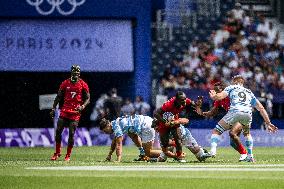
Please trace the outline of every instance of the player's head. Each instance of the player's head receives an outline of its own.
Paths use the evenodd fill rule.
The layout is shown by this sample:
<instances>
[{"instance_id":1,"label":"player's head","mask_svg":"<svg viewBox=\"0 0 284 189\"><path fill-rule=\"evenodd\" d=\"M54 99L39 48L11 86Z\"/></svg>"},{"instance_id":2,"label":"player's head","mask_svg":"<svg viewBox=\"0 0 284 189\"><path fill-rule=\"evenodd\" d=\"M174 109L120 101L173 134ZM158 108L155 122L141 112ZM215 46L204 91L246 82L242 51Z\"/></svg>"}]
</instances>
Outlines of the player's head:
<instances>
[{"instance_id":1,"label":"player's head","mask_svg":"<svg viewBox=\"0 0 284 189\"><path fill-rule=\"evenodd\" d=\"M245 81L244 77L240 75L237 75L232 78L232 82L233 84L237 84L243 86L245 82Z\"/></svg>"},{"instance_id":2,"label":"player's head","mask_svg":"<svg viewBox=\"0 0 284 189\"><path fill-rule=\"evenodd\" d=\"M112 129L110 121L104 118L100 121L99 126L100 126L100 130L104 131L105 133L110 134L113 132Z\"/></svg>"},{"instance_id":3,"label":"player's head","mask_svg":"<svg viewBox=\"0 0 284 189\"><path fill-rule=\"evenodd\" d=\"M77 82L80 76L80 66L78 65L72 65L71 68L71 81L73 82Z\"/></svg>"},{"instance_id":4,"label":"player's head","mask_svg":"<svg viewBox=\"0 0 284 189\"><path fill-rule=\"evenodd\" d=\"M221 82L216 82L214 85L214 90L218 93L222 91L223 91L224 87L223 83Z\"/></svg>"},{"instance_id":5,"label":"player's head","mask_svg":"<svg viewBox=\"0 0 284 189\"><path fill-rule=\"evenodd\" d=\"M236 3L235 5L236 9L240 9L242 7L240 3Z\"/></svg>"},{"instance_id":6,"label":"player's head","mask_svg":"<svg viewBox=\"0 0 284 189\"><path fill-rule=\"evenodd\" d=\"M186 105L186 94L185 93L181 91L177 91L176 96L175 94L176 99L175 100L175 104L178 106L182 106Z\"/></svg>"}]
</instances>

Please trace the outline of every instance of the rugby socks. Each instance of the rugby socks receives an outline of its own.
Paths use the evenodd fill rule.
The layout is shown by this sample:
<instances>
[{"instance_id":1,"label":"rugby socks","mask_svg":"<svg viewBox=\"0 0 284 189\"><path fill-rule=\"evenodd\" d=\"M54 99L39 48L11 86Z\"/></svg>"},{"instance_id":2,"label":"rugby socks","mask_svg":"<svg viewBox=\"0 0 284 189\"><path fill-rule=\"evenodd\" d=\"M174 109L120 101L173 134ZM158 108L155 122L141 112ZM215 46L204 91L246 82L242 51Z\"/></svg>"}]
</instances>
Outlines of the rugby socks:
<instances>
[{"instance_id":1,"label":"rugby socks","mask_svg":"<svg viewBox=\"0 0 284 189\"><path fill-rule=\"evenodd\" d=\"M247 152L245 148L242 144L237 145L231 137L230 140L230 144L235 150L239 152L239 154L247 154Z\"/></svg>"},{"instance_id":2,"label":"rugby socks","mask_svg":"<svg viewBox=\"0 0 284 189\"><path fill-rule=\"evenodd\" d=\"M67 155L69 155L70 157L73 147L74 146L68 146L67 149Z\"/></svg>"},{"instance_id":3,"label":"rugby socks","mask_svg":"<svg viewBox=\"0 0 284 189\"><path fill-rule=\"evenodd\" d=\"M140 155L145 156L145 151L143 147L140 147L138 148L140 152Z\"/></svg>"},{"instance_id":4,"label":"rugby socks","mask_svg":"<svg viewBox=\"0 0 284 189\"><path fill-rule=\"evenodd\" d=\"M61 152L61 143L56 143L56 146L55 153L60 154Z\"/></svg>"},{"instance_id":5,"label":"rugby socks","mask_svg":"<svg viewBox=\"0 0 284 189\"><path fill-rule=\"evenodd\" d=\"M253 140L251 136L252 135L247 135L249 136L245 136L246 141L245 142L248 154L248 158L249 157L253 158L253 151L252 153L253 149Z\"/></svg>"},{"instance_id":6,"label":"rugby socks","mask_svg":"<svg viewBox=\"0 0 284 189\"><path fill-rule=\"evenodd\" d=\"M212 134L211 137L211 148L210 152L212 155L216 155L217 147L217 146L220 141L221 136L217 134Z\"/></svg>"},{"instance_id":7,"label":"rugby socks","mask_svg":"<svg viewBox=\"0 0 284 189\"><path fill-rule=\"evenodd\" d=\"M183 151L177 151L176 154L177 158L179 158L181 156L182 152Z\"/></svg>"},{"instance_id":8,"label":"rugby socks","mask_svg":"<svg viewBox=\"0 0 284 189\"><path fill-rule=\"evenodd\" d=\"M245 148L242 144L239 144L237 148L239 149L237 151L241 154L247 154L247 152Z\"/></svg>"},{"instance_id":9,"label":"rugby socks","mask_svg":"<svg viewBox=\"0 0 284 189\"><path fill-rule=\"evenodd\" d=\"M239 151L237 146L233 139L231 137L230 139L230 143L231 147L232 147L237 151Z\"/></svg>"}]
</instances>

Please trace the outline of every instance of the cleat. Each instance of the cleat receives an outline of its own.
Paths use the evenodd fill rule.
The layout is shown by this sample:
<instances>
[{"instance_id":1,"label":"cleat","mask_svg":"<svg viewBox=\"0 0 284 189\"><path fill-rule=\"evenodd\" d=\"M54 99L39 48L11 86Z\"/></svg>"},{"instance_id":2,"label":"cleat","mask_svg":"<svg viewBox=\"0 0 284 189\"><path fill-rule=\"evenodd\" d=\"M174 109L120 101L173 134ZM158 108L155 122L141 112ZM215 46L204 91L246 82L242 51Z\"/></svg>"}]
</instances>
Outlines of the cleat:
<instances>
[{"instance_id":1,"label":"cleat","mask_svg":"<svg viewBox=\"0 0 284 189\"><path fill-rule=\"evenodd\" d=\"M65 159L64 160L68 162L70 161L70 155L66 154Z\"/></svg>"},{"instance_id":2,"label":"cleat","mask_svg":"<svg viewBox=\"0 0 284 189\"><path fill-rule=\"evenodd\" d=\"M239 162L246 161L247 157L247 154L241 154L240 159L239 157Z\"/></svg>"},{"instance_id":3,"label":"cleat","mask_svg":"<svg viewBox=\"0 0 284 189\"><path fill-rule=\"evenodd\" d=\"M181 154L181 156L174 158L174 161L181 163L186 163L187 162L182 156Z\"/></svg>"},{"instance_id":4,"label":"cleat","mask_svg":"<svg viewBox=\"0 0 284 189\"><path fill-rule=\"evenodd\" d=\"M205 148L199 147L203 149L204 153L208 153L209 154L208 150L204 149Z\"/></svg>"},{"instance_id":5,"label":"cleat","mask_svg":"<svg viewBox=\"0 0 284 189\"><path fill-rule=\"evenodd\" d=\"M58 159L61 155L60 153L54 153L52 157L51 158L52 161L54 161Z\"/></svg>"},{"instance_id":6,"label":"cleat","mask_svg":"<svg viewBox=\"0 0 284 189\"><path fill-rule=\"evenodd\" d=\"M140 156L136 159L133 160L135 161L148 161L151 159L145 155L138 155Z\"/></svg>"},{"instance_id":7,"label":"cleat","mask_svg":"<svg viewBox=\"0 0 284 189\"><path fill-rule=\"evenodd\" d=\"M166 162L167 158L166 156L164 157L159 156L157 159L157 162Z\"/></svg>"},{"instance_id":8,"label":"cleat","mask_svg":"<svg viewBox=\"0 0 284 189\"><path fill-rule=\"evenodd\" d=\"M247 157L246 160L248 162L253 162L251 163L256 162L254 158L252 157Z\"/></svg>"},{"instance_id":9,"label":"cleat","mask_svg":"<svg viewBox=\"0 0 284 189\"><path fill-rule=\"evenodd\" d=\"M216 153L211 152L209 153L213 159L214 158L216 157Z\"/></svg>"},{"instance_id":10,"label":"cleat","mask_svg":"<svg viewBox=\"0 0 284 189\"><path fill-rule=\"evenodd\" d=\"M152 162L158 162L158 158L151 158L147 161Z\"/></svg>"},{"instance_id":11,"label":"cleat","mask_svg":"<svg viewBox=\"0 0 284 189\"><path fill-rule=\"evenodd\" d=\"M211 157L213 156L209 153L204 153L201 157L197 158L200 162L202 162L206 160L206 159Z\"/></svg>"}]
</instances>

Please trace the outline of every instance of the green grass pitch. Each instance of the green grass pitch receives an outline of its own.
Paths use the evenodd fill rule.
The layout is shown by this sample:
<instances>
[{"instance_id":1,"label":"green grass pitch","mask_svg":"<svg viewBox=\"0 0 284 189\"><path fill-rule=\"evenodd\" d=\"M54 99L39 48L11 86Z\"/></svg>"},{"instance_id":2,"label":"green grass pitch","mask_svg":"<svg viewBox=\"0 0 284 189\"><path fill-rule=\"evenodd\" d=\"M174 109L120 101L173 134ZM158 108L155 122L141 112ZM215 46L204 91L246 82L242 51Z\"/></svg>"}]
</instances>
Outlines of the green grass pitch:
<instances>
[{"instance_id":1,"label":"green grass pitch","mask_svg":"<svg viewBox=\"0 0 284 189\"><path fill-rule=\"evenodd\" d=\"M102 147L94 146L92 147L75 147L70 162L63 162L64 156L58 161L53 162L49 160L53 152L53 148L0 148L0 189L18 188L23 189L41 188L56 189L63 188L67 189L74 188L78 189L85 188L92 188L96 189L105 188L110 188L114 189L123 188L146 189L150 188L173 189L206 189L224 189L238 188L255 189L268 189L284 188L284 148L276 147L255 147L254 154L257 162L253 163L242 162L238 162L239 154L230 148L218 148L218 153L216 158L212 158L203 163L197 162L194 156L186 149L184 149L187 154L187 163L178 163L170 161L162 163L133 162L132 160L138 156L138 150L134 147L123 147L123 161L119 163L103 161L108 152L109 147L104 146ZM64 147L63 152L67 151Z\"/></svg>"}]
</instances>

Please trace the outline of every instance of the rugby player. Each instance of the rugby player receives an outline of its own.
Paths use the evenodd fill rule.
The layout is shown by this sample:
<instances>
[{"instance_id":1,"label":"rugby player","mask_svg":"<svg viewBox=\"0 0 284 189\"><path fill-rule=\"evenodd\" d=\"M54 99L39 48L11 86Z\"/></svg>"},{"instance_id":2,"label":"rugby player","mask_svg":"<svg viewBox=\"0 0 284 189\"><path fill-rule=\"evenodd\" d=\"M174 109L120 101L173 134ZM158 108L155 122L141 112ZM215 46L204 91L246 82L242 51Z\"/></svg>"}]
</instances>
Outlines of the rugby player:
<instances>
[{"instance_id":1,"label":"rugby player","mask_svg":"<svg viewBox=\"0 0 284 189\"><path fill-rule=\"evenodd\" d=\"M56 97L53 104L53 107L50 113L50 117L54 118L55 112L56 107L59 102L63 101L63 104L60 108L60 114L55 132L55 152L51 158L51 160L57 160L61 155L61 146L62 134L64 127L69 128L69 136L68 141L67 152L65 157L65 161L70 161L71 154L74 143L74 135L80 119L81 113L90 102L90 97L89 88L86 82L80 78L80 66L76 65L72 65L71 70L71 77L63 81L60 86Z\"/></svg>"}]
</instances>

